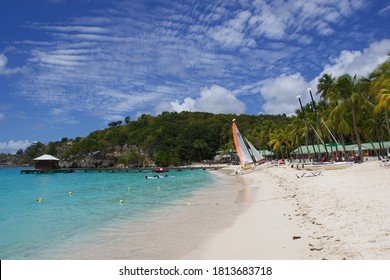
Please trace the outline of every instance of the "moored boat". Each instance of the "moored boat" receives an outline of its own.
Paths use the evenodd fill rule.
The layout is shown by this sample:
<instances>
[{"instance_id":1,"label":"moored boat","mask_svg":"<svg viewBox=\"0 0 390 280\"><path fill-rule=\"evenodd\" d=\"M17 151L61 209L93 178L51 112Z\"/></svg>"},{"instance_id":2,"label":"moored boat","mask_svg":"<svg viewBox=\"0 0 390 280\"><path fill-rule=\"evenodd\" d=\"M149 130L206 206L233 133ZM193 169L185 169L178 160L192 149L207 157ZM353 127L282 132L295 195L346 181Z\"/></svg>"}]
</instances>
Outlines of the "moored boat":
<instances>
[{"instance_id":1,"label":"moored boat","mask_svg":"<svg viewBox=\"0 0 390 280\"><path fill-rule=\"evenodd\" d=\"M240 161L240 169L235 172L236 174L240 173L241 174L245 174L262 169L264 167L268 167L269 165L264 163L258 164L259 161L263 160L263 156L259 153L249 141L243 137L238 129L238 128L234 118L232 121L232 129L233 137L236 148ZM249 146L249 150L245 144L244 139L245 139ZM255 163L251 155L252 154L256 161Z\"/></svg>"},{"instance_id":2,"label":"moored boat","mask_svg":"<svg viewBox=\"0 0 390 280\"><path fill-rule=\"evenodd\" d=\"M154 172L160 173L169 172L169 170L164 168L156 168L158 169L154 169Z\"/></svg>"},{"instance_id":3,"label":"moored boat","mask_svg":"<svg viewBox=\"0 0 390 280\"><path fill-rule=\"evenodd\" d=\"M353 162L325 162L323 163L306 163L308 164L302 163L294 163L294 164L290 166L299 170L307 170L311 171L322 170L335 170L347 168L353 165Z\"/></svg>"}]
</instances>

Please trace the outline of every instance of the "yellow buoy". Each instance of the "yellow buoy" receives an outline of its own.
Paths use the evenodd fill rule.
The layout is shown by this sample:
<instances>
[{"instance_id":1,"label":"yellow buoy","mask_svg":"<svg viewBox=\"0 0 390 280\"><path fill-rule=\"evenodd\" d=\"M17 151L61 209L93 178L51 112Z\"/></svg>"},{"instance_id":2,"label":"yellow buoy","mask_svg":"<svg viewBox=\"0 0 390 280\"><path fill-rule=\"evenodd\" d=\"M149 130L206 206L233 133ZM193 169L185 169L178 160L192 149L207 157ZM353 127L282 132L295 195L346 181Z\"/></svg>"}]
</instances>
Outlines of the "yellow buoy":
<instances>
[{"instance_id":1,"label":"yellow buoy","mask_svg":"<svg viewBox=\"0 0 390 280\"><path fill-rule=\"evenodd\" d=\"M131 191L131 187L128 187L128 191Z\"/></svg>"},{"instance_id":2,"label":"yellow buoy","mask_svg":"<svg viewBox=\"0 0 390 280\"><path fill-rule=\"evenodd\" d=\"M126 201L123 200L118 201L121 203L119 204L122 204Z\"/></svg>"},{"instance_id":3,"label":"yellow buoy","mask_svg":"<svg viewBox=\"0 0 390 280\"><path fill-rule=\"evenodd\" d=\"M187 202L186 205L189 206L193 204L191 202Z\"/></svg>"},{"instance_id":4,"label":"yellow buoy","mask_svg":"<svg viewBox=\"0 0 390 280\"><path fill-rule=\"evenodd\" d=\"M71 192L67 193L70 195L68 196L72 196L73 193Z\"/></svg>"},{"instance_id":5,"label":"yellow buoy","mask_svg":"<svg viewBox=\"0 0 390 280\"><path fill-rule=\"evenodd\" d=\"M39 203L42 202L42 198L38 198L37 200Z\"/></svg>"}]
</instances>

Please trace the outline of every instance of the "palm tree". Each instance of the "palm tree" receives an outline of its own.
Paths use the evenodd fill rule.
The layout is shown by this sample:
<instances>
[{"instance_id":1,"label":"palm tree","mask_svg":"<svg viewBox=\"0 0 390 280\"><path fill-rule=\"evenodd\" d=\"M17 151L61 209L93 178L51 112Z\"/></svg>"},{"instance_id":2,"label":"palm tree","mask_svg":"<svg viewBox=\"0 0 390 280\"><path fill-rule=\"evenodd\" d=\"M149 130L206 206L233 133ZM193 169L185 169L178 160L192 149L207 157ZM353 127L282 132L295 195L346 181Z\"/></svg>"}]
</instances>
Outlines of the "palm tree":
<instances>
[{"instance_id":1,"label":"palm tree","mask_svg":"<svg viewBox=\"0 0 390 280\"><path fill-rule=\"evenodd\" d=\"M338 104L334 102L326 106L322 113L322 121L325 123L330 141L330 143L335 142L342 145L344 157L346 155L345 140L345 136L352 134L352 129L348 121L342 116L347 116L346 112L342 113L335 111L335 108ZM336 153L341 152L336 145ZM331 144L331 151L333 155L333 147Z\"/></svg>"},{"instance_id":2,"label":"palm tree","mask_svg":"<svg viewBox=\"0 0 390 280\"><path fill-rule=\"evenodd\" d=\"M380 65L371 73L370 78L371 79L370 90L372 103L376 105L375 108L375 113L380 113L381 111L384 115L388 134L390 137L390 127L388 114L390 110L390 56L386 61L386 62Z\"/></svg>"},{"instance_id":3,"label":"palm tree","mask_svg":"<svg viewBox=\"0 0 390 280\"><path fill-rule=\"evenodd\" d=\"M290 136L291 144L294 147L298 147L299 149L300 154L302 155L301 146L304 141L308 152L308 145L306 132L306 128L304 122L299 117L295 116L293 116L290 122L287 126L287 132Z\"/></svg>"},{"instance_id":4,"label":"palm tree","mask_svg":"<svg viewBox=\"0 0 390 280\"><path fill-rule=\"evenodd\" d=\"M367 98L367 93L368 83L367 79L361 78L357 79L356 75L352 78L349 74L345 74L337 78L335 82L334 88L330 94L330 98L336 101L338 101L338 105L335 107L335 111L342 112L347 112L351 114L352 125L354 132L359 152L359 160L361 161L363 157L360 134L359 119L358 110L360 110L369 104Z\"/></svg>"},{"instance_id":5,"label":"palm tree","mask_svg":"<svg viewBox=\"0 0 390 280\"><path fill-rule=\"evenodd\" d=\"M276 125L274 122L270 121L266 121L261 125L260 130L260 144L261 144L267 147L267 149L272 150L272 149L269 144L271 137L272 132L275 130Z\"/></svg>"},{"instance_id":6,"label":"palm tree","mask_svg":"<svg viewBox=\"0 0 390 280\"><path fill-rule=\"evenodd\" d=\"M269 142L269 144L274 152L277 152L277 150L280 150L281 156L284 157L283 150L284 147L286 158L288 158L288 153L287 148L291 147L290 141L289 140L289 136L284 129L280 128L281 129L278 129L272 133L271 138Z\"/></svg>"},{"instance_id":7,"label":"palm tree","mask_svg":"<svg viewBox=\"0 0 390 280\"><path fill-rule=\"evenodd\" d=\"M319 80L317 87L317 94L320 94L320 97L324 100L329 100L332 93L334 89L335 82L335 78L333 78L331 74L323 74L323 75Z\"/></svg>"}]
</instances>

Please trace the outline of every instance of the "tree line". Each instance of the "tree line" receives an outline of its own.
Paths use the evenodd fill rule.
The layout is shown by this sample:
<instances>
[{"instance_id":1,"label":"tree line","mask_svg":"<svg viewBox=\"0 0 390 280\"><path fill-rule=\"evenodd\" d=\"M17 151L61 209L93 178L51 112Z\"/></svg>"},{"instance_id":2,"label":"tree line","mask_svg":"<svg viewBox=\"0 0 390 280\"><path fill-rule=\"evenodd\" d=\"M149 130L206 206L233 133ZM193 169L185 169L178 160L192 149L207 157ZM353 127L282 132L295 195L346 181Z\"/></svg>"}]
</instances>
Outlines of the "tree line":
<instances>
[{"instance_id":1,"label":"tree line","mask_svg":"<svg viewBox=\"0 0 390 280\"><path fill-rule=\"evenodd\" d=\"M26 161L47 152L62 159L77 155L82 155L115 147L129 146L133 148L120 161L126 164L142 164L148 159L161 166L176 165L213 159L217 150L227 153L235 149L231 129L231 121L235 118L242 134L258 149L273 151L278 158L290 157L290 152L300 146L317 145L322 141L332 144L337 139L343 145L357 143L360 157L363 158L361 143L390 141L389 113L390 109L390 61L389 56L386 61L378 66L368 77L353 76L346 74L335 78L330 74L324 74L319 80L316 94L320 97L320 101L303 105L301 109L297 109L294 116L278 115L255 115L216 114L201 112L165 112L156 116L144 114L132 122L128 116L124 121L111 122L108 128L95 131L83 138L70 139L64 138L57 142L51 142L45 146L41 143L32 145L23 152Z\"/></svg>"}]
</instances>

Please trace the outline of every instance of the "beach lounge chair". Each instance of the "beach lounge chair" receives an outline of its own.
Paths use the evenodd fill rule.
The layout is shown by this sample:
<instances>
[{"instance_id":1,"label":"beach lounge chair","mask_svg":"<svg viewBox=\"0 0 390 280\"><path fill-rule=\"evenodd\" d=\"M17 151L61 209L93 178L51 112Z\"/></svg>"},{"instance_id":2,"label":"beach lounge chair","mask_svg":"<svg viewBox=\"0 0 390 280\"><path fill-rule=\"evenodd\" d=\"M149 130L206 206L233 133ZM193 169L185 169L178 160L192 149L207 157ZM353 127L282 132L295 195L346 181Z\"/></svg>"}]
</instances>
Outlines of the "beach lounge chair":
<instances>
[{"instance_id":1,"label":"beach lounge chair","mask_svg":"<svg viewBox=\"0 0 390 280\"><path fill-rule=\"evenodd\" d=\"M312 177L316 177L321 175L322 174L322 170L317 170L319 171L308 171L304 172L296 173L297 178Z\"/></svg>"},{"instance_id":2,"label":"beach lounge chair","mask_svg":"<svg viewBox=\"0 0 390 280\"><path fill-rule=\"evenodd\" d=\"M382 163L379 165L382 167L390 167L390 161L388 160L382 160Z\"/></svg>"}]
</instances>

